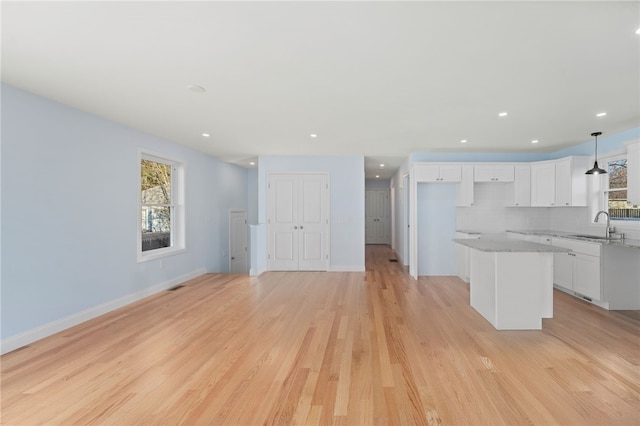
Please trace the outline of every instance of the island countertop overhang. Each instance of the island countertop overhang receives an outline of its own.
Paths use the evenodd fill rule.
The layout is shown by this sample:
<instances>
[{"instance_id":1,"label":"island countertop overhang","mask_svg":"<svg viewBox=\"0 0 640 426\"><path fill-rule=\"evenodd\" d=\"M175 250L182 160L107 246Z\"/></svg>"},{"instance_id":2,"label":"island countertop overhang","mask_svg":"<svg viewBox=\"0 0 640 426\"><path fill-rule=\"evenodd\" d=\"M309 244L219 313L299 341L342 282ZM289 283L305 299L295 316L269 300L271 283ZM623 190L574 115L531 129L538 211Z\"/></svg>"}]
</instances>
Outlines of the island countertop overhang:
<instances>
[{"instance_id":1,"label":"island countertop overhang","mask_svg":"<svg viewBox=\"0 0 640 426\"><path fill-rule=\"evenodd\" d=\"M474 249L485 252L518 252L522 253L527 252L536 253L556 253L571 252L570 249L526 241L507 239L484 239L453 239L454 242L468 247Z\"/></svg>"}]
</instances>

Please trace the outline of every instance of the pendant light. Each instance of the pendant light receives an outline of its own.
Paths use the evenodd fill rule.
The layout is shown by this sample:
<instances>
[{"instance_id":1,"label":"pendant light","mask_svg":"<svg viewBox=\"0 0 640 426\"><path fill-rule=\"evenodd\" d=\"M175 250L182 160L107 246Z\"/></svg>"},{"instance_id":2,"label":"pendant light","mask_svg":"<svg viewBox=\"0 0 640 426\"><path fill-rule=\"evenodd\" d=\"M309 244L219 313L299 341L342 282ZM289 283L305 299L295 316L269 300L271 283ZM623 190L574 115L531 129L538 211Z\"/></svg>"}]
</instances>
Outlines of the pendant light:
<instances>
[{"instance_id":1,"label":"pendant light","mask_svg":"<svg viewBox=\"0 0 640 426\"><path fill-rule=\"evenodd\" d=\"M596 174L607 174L606 170L599 168L597 160L597 137L603 133L601 132L595 132L590 135L595 137L595 159L593 168L592 168L585 173L585 174L589 175Z\"/></svg>"}]
</instances>

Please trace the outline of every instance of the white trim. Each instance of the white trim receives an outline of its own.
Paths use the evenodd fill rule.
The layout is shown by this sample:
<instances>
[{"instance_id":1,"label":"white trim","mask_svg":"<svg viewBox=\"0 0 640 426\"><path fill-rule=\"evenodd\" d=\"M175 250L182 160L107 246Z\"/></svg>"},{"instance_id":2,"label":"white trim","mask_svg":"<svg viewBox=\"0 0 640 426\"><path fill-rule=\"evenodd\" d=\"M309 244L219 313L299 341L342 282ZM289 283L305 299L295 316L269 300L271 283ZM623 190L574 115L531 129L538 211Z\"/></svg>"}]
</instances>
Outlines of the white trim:
<instances>
[{"instance_id":1,"label":"white trim","mask_svg":"<svg viewBox=\"0 0 640 426\"><path fill-rule=\"evenodd\" d=\"M342 266L330 265L328 272L365 272L365 267L361 265L355 265L349 266L351 265Z\"/></svg>"},{"instance_id":2,"label":"white trim","mask_svg":"<svg viewBox=\"0 0 640 426\"><path fill-rule=\"evenodd\" d=\"M179 284L207 273L206 268L200 268L191 272L155 285L128 295L76 313L42 325L38 327L4 339L0 340L0 354L4 354L34 342L92 319L104 314L175 286Z\"/></svg>"}]
</instances>

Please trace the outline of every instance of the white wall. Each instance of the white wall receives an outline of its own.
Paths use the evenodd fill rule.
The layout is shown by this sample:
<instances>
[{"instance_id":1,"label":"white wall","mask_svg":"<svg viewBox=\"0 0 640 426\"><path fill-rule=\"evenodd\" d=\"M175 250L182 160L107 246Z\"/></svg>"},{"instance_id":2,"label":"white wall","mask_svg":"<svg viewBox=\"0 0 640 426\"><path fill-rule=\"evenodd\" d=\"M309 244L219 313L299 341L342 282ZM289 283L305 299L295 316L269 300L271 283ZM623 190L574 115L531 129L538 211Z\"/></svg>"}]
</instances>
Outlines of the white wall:
<instances>
[{"instance_id":1,"label":"white wall","mask_svg":"<svg viewBox=\"0 0 640 426\"><path fill-rule=\"evenodd\" d=\"M508 185L503 183L474 183L474 205L467 207L457 207L456 212L456 226L458 230L468 230L486 233L502 233L509 229L550 229L550 214L548 208L520 207L506 207Z\"/></svg>"},{"instance_id":2,"label":"white wall","mask_svg":"<svg viewBox=\"0 0 640 426\"><path fill-rule=\"evenodd\" d=\"M4 351L10 347L67 327L203 272L228 270L228 213L231 208L247 209L247 171L186 147L135 131L98 117L45 99L3 84L2 89L2 237L1 264L2 292L1 335ZM185 161L186 235L187 251L159 260L137 263L137 235L139 231L137 151L141 148Z\"/></svg>"},{"instance_id":3,"label":"white wall","mask_svg":"<svg viewBox=\"0 0 640 426\"><path fill-rule=\"evenodd\" d=\"M258 222L263 225L266 221L266 206L267 174L273 172L328 172L330 183L330 270L339 271L364 271L365 260L364 255L365 238L364 209L365 188L364 167L364 157L360 156L320 157L284 157L266 156L259 159L258 210ZM264 244L258 248L256 270L266 263L267 246ZM267 227L263 227L265 233Z\"/></svg>"}]
</instances>

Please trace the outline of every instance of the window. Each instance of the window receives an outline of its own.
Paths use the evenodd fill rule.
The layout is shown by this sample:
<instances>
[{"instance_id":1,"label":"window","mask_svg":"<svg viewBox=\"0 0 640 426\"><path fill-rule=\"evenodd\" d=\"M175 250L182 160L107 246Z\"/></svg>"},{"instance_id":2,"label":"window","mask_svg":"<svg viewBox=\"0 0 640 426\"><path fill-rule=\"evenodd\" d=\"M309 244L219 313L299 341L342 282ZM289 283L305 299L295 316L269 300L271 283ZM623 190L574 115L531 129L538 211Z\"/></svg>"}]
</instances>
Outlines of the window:
<instances>
[{"instance_id":1,"label":"window","mask_svg":"<svg viewBox=\"0 0 640 426\"><path fill-rule=\"evenodd\" d=\"M139 174L140 179L139 192L139 225L138 260L143 261L167 255L184 249L184 228L182 194L182 187L183 165L177 161L143 153L140 153Z\"/></svg>"},{"instance_id":2,"label":"window","mask_svg":"<svg viewBox=\"0 0 640 426\"><path fill-rule=\"evenodd\" d=\"M640 206L627 204L627 161L626 156L617 157L609 159L607 163L607 174L602 176L605 181L603 195L603 205L608 212L611 220L630 221L640 221Z\"/></svg>"}]
</instances>

